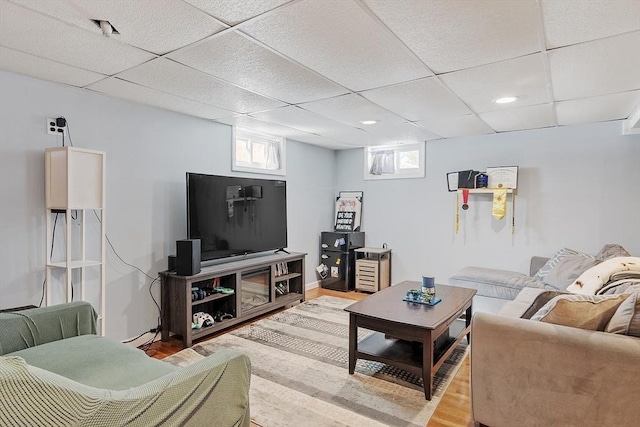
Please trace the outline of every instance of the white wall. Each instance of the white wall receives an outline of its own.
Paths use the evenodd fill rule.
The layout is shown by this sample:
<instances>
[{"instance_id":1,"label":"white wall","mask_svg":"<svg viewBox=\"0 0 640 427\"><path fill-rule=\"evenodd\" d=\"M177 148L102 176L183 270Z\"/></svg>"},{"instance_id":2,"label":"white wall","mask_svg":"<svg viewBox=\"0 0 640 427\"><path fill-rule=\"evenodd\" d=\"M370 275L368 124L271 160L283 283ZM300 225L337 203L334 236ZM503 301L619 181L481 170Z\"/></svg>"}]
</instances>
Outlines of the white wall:
<instances>
[{"instance_id":1,"label":"white wall","mask_svg":"<svg viewBox=\"0 0 640 427\"><path fill-rule=\"evenodd\" d=\"M640 135L621 136L622 122L604 123L427 142L426 150L426 177L422 179L363 181L363 154L361 149L342 151L337 154L338 190L364 190L363 228L368 246L380 246L385 241L392 250L392 278L394 283L405 280L418 280L422 274L435 275L438 281L443 282L460 268L469 265L509 269L527 273L530 255L550 256L563 246L594 254L606 243L620 243L635 256L640 256ZM461 213L460 233L454 234L455 193L447 193L446 172L468 169L484 170L488 167L519 165L519 184L516 198L515 235L510 234L511 205L508 206L507 219L499 221L491 217L491 197L487 195L470 195L470 210Z\"/></svg>"},{"instance_id":2,"label":"white wall","mask_svg":"<svg viewBox=\"0 0 640 427\"><path fill-rule=\"evenodd\" d=\"M186 238L185 171L218 174L231 174L231 130L229 126L141 105L79 89L8 73L0 72L0 308L40 303L45 260L44 169L44 148L61 146L61 137L46 135L45 122L47 117L66 116L74 146L106 151L107 157L107 183L106 222L107 236L121 257L151 276L165 269L167 255L175 253L175 240ZM315 281L314 264L318 257L318 234L330 227L335 191L335 152L290 140L287 148L288 235L290 251L309 252L306 271L308 283ZM129 338L156 326L157 311L148 293L149 281L143 274L124 264L107 248L107 335L115 339ZM153 293L158 298L159 286L154 284Z\"/></svg>"}]
</instances>

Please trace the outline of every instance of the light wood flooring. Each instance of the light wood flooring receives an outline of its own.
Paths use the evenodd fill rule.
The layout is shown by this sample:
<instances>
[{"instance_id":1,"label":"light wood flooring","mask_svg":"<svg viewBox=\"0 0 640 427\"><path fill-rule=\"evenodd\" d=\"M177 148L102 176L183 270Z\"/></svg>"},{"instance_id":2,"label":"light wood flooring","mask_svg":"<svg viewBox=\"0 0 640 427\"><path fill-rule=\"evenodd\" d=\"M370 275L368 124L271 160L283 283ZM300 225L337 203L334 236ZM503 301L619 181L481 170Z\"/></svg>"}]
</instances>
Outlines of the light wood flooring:
<instances>
[{"instance_id":1,"label":"light wood flooring","mask_svg":"<svg viewBox=\"0 0 640 427\"><path fill-rule=\"evenodd\" d=\"M470 408L470 361L467 357L449 386L441 400L435 412L425 427L473 427ZM152 357L162 359L176 353L182 349L182 341L173 337L168 342L156 341L147 353ZM323 295L327 295L356 300L364 298L369 294L352 292L347 293L318 288L306 291L306 300L312 299ZM205 341L214 337L216 335L212 335L195 342ZM251 427L261 427L253 422ZM261 317L259 318L270 316L273 312ZM238 326L243 326L247 323Z\"/></svg>"}]
</instances>

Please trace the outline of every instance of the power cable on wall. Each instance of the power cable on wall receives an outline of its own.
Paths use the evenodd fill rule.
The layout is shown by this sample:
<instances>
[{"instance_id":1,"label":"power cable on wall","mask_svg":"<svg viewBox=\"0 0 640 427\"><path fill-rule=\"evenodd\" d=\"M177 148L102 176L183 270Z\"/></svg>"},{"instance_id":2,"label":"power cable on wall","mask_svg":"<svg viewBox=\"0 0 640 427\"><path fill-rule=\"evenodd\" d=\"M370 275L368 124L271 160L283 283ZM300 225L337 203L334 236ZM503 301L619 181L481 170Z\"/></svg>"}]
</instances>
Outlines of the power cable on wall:
<instances>
[{"instance_id":1,"label":"power cable on wall","mask_svg":"<svg viewBox=\"0 0 640 427\"><path fill-rule=\"evenodd\" d=\"M138 267L125 261L117 252L109 238L105 232L105 237L106 241L113 252L120 261L127 266L128 266L137 270L151 280L148 291L151 297L158 310L159 313L156 330L145 331L135 338L124 342L131 342L139 338L148 332L155 332L154 337L137 347L146 352L148 351L160 332L161 328L162 311L159 304L152 293L152 288L155 283L159 281L160 276L154 277L151 276ZM103 222L95 210L93 211L99 223Z\"/></svg>"}]
</instances>

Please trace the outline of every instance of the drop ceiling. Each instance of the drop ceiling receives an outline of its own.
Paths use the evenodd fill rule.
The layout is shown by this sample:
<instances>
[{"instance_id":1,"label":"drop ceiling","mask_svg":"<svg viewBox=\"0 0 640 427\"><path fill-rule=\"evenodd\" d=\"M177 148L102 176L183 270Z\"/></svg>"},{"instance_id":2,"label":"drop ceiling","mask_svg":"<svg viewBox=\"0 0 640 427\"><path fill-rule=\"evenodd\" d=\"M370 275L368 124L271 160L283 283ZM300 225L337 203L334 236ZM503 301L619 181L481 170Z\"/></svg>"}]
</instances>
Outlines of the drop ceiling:
<instances>
[{"instance_id":1,"label":"drop ceiling","mask_svg":"<svg viewBox=\"0 0 640 427\"><path fill-rule=\"evenodd\" d=\"M640 107L640 0L495 0L175 0L0 0L0 69L60 83L140 103L334 149L393 144L624 119ZM93 21L108 20L117 32L107 38ZM509 104L495 104L494 99L514 95L518 100ZM363 125L364 120L377 120L375 125Z\"/></svg>"}]
</instances>

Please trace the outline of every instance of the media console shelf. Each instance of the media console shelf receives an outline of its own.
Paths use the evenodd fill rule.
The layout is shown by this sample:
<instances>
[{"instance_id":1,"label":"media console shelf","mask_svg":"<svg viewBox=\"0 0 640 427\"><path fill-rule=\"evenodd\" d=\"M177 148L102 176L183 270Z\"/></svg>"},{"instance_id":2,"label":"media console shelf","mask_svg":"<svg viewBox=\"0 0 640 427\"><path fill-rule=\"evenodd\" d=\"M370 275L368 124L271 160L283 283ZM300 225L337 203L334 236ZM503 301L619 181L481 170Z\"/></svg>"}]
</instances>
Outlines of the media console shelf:
<instances>
[{"instance_id":1,"label":"media console shelf","mask_svg":"<svg viewBox=\"0 0 640 427\"><path fill-rule=\"evenodd\" d=\"M167 271L160 273L162 282L161 294L162 312L162 340L167 341L171 332L182 336L184 347L190 347L195 339L204 337L276 309L304 301L305 279L305 253L279 254L281 253L227 262L202 268L201 272L192 276L180 276L173 272ZM206 312L216 319L213 325L199 329L192 329L192 319L195 312ZM215 287L230 289L233 293L212 293ZM197 300L191 297L194 288Z\"/></svg>"}]
</instances>

